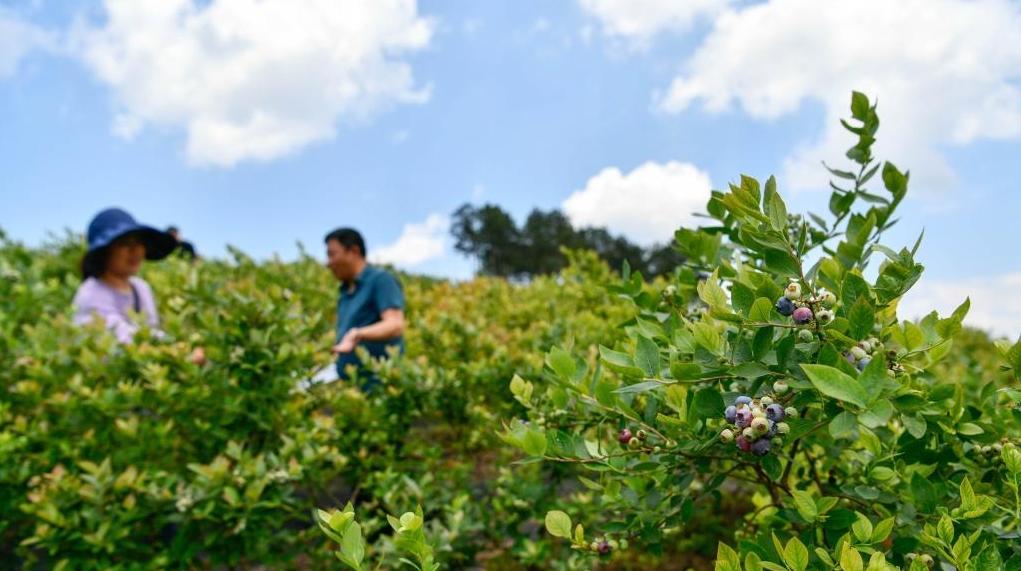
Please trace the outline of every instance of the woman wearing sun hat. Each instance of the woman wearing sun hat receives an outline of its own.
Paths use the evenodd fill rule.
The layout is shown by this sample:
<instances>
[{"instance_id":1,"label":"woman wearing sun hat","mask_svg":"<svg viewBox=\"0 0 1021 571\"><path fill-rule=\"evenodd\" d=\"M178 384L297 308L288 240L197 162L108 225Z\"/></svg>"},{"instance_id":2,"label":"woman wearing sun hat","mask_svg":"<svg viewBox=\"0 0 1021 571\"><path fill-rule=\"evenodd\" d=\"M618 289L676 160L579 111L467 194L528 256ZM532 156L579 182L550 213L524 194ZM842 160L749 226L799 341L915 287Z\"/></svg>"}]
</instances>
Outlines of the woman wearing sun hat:
<instances>
[{"instance_id":1,"label":"woman wearing sun hat","mask_svg":"<svg viewBox=\"0 0 1021 571\"><path fill-rule=\"evenodd\" d=\"M131 343L139 327L133 318L133 314L141 315L152 330L159 332L159 318L153 293L148 283L137 275L144 260L159 260L168 256L177 247L177 241L169 234L149 226L140 224L126 211L116 208L109 208L98 213L90 223L87 232L88 250L81 262L82 281L73 300L76 324L83 325L99 318L121 343ZM205 359L200 348L192 356L192 361L201 362Z\"/></svg>"}]
</instances>

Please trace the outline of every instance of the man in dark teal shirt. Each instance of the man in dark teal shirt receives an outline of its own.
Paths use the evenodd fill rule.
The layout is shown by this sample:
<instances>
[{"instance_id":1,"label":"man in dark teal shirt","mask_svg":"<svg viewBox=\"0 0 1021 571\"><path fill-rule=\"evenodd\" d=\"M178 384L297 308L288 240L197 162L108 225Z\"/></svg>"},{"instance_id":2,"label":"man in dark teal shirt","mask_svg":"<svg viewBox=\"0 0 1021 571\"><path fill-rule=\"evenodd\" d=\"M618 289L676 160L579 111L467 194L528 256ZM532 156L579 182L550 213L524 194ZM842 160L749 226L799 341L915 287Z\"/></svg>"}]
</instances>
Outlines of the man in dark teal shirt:
<instances>
[{"instance_id":1,"label":"man in dark teal shirt","mask_svg":"<svg viewBox=\"0 0 1021 571\"><path fill-rule=\"evenodd\" d=\"M403 294L398 280L387 271L368 265L366 258L366 248L362 236L355 230L348 228L340 228L328 234L325 239L329 269L341 283L337 308L337 343L332 349L337 358L336 365L339 378L346 380L350 378L347 369L350 364L363 375L363 366L354 349L361 344L373 358L388 356L389 347L396 347L398 352L403 352L404 308ZM369 386L376 383L371 377L367 379Z\"/></svg>"}]
</instances>

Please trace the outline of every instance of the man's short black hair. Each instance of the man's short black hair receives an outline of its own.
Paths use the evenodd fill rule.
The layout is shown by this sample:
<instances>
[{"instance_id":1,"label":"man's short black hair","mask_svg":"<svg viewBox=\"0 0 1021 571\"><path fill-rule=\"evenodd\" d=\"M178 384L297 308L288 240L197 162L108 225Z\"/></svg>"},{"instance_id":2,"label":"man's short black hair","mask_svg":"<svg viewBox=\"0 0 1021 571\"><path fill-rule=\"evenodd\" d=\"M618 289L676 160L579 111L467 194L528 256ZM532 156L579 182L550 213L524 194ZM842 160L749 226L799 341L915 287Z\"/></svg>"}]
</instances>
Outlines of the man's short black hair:
<instances>
[{"instance_id":1,"label":"man's short black hair","mask_svg":"<svg viewBox=\"0 0 1021 571\"><path fill-rule=\"evenodd\" d=\"M363 258L367 256L367 252L364 240L362 236L358 231L351 228L339 228L326 235L324 242L328 243L331 240L335 240L344 247L348 249L352 247L357 246Z\"/></svg>"},{"instance_id":2,"label":"man's short black hair","mask_svg":"<svg viewBox=\"0 0 1021 571\"><path fill-rule=\"evenodd\" d=\"M179 232L179 228L176 226L170 225L166 230L167 233L174 233Z\"/></svg>"}]
</instances>

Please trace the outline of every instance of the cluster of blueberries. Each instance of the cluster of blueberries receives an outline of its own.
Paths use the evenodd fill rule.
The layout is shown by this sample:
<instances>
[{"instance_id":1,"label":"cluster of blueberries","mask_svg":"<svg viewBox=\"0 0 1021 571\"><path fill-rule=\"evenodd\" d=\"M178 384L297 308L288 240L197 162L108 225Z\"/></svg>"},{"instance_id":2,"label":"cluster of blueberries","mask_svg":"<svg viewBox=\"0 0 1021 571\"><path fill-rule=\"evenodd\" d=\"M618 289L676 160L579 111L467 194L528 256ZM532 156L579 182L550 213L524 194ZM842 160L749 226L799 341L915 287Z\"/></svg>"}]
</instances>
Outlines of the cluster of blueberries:
<instances>
[{"instance_id":1,"label":"cluster of blueberries","mask_svg":"<svg viewBox=\"0 0 1021 571\"><path fill-rule=\"evenodd\" d=\"M822 325L826 325L833 321L835 315L831 309L836 303L836 296L831 292L822 289L815 295L803 295L801 284L796 281L791 281L775 304L775 308L781 315L792 318L797 325L807 325L814 320ZM813 312L813 307L820 306L822 307Z\"/></svg>"},{"instance_id":2,"label":"cluster of blueberries","mask_svg":"<svg viewBox=\"0 0 1021 571\"><path fill-rule=\"evenodd\" d=\"M761 456L767 454L773 446L778 446L782 444L781 436L789 433L790 427L783 420L797 416L797 410L792 407L785 408L767 395L756 400L744 394L736 398L733 403L724 410L724 417L731 426L720 432L720 438L725 442L735 442L740 451ZM784 394L790 389L784 381L777 381L773 386L774 394L779 396Z\"/></svg>"},{"instance_id":3,"label":"cluster of blueberries","mask_svg":"<svg viewBox=\"0 0 1021 571\"><path fill-rule=\"evenodd\" d=\"M881 352L884 348L883 343L878 339L874 337L861 341L844 354L846 360L860 371L865 369L870 363L875 352Z\"/></svg>"}]
</instances>

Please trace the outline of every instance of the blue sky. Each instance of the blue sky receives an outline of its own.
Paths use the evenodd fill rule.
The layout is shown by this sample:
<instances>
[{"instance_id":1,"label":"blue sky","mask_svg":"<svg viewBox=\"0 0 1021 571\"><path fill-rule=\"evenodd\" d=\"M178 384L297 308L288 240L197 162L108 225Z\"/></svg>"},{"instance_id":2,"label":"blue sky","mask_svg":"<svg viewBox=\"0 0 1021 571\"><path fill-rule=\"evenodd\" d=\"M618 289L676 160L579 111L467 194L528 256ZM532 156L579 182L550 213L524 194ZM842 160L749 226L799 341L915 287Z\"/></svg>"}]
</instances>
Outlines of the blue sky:
<instances>
[{"instance_id":1,"label":"blue sky","mask_svg":"<svg viewBox=\"0 0 1021 571\"><path fill-rule=\"evenodd\" d=\"M1021 329L1021 305L1007 296L1021 284L1018 232L1021 202L1012 169L1021 150L1021 47L1021 7L1009 1L810 2L797 0L759 2L635 0L350 2L222 0L170 0L141 4L115 0L78 3L0 0L0 227L17 239L36 245L51 231L82 230L96 210L115 204L156 225L177 224L205 255L222 255L228 242L256 256L294 257L298 240L318 255L323 234L340 224L359 227L383 258L414 271L462 277L473 265L451 251L444 218L464 202L495 202L522 218L530 209L563 207L578 223L601 224L645 242L666 238L675 225L690 224L706 193L745 173L762 178L776 173L791 210L825 210L823 159L839 165L847 140L834 127L836 117L845 116L850 89L859 88L879 98L881 155L912 171L914 181L899 224L886 241L895 247L912 243L924 227L925 280L905 304L906 311L948 310L967 294L977 303L972 323L1015 337Z\"/></svg>"}]
</instances>

